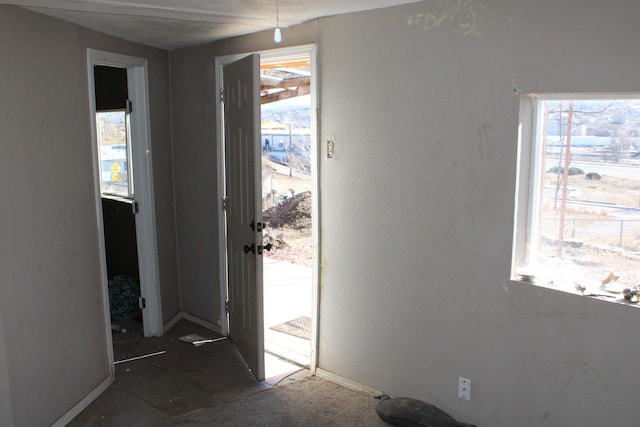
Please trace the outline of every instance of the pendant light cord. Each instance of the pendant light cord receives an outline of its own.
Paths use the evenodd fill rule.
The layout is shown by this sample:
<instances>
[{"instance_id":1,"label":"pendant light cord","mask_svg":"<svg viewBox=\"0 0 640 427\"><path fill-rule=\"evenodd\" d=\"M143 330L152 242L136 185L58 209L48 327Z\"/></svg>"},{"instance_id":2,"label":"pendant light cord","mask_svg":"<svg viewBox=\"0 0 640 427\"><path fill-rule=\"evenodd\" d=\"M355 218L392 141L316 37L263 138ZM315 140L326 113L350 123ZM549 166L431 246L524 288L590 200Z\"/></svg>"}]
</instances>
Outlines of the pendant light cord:
<instances>
[{"instance_id":1,"label":"pendant light cord","mask_svg":"<svg viewBox=\"0 0 640 427\"><path fill-rule=\"evenodd\" d=\"M276 27L274 31L274 42L278 44L282 42L282 36L281 31L279 25L279 0L276 0Z\"/></svg>"}]
</instances>

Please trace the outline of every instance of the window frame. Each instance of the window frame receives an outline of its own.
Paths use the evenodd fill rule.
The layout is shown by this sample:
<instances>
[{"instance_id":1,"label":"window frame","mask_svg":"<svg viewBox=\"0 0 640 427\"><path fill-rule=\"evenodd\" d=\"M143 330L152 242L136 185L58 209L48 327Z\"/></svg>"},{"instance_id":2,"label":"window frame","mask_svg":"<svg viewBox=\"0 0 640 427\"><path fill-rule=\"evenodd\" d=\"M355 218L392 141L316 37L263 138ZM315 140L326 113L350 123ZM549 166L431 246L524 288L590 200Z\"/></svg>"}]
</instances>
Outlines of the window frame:
<instances>
[{"instance_id":1,"label":"window frame","mask_svg":"<svg viewBox=\"0 0 640 427\"><path fill-rule=\"evenodd\" d=\"M624 92L590 93L521 93L519 101L517 164L516 174L513 239L510 277L512 281L535 284L522 278L522 266L526 260L528 253L527 247L538 238L538 228L534 226L537 210L541 195L541 187L538 183L543 179L543 169L540 164L542 157L542 144L537 143L539 135L542 131L542 116L545 110L541 107L543 101L567 101L630 100L640 99L640 93ZM564 292L563 289L551 288Z\"/></svg>"},{"instance_id":2,"label":"window frame","mask_svg":"<svg viewBox=\"0 0 640 427\"><path fill-rule=\"evenodd\" d=\"M122 192L104 190L103 186L105 182L103 178L102 160L102 148L100 135L96 134L96 140L100 166L99 171L100 191L102 195L114 198L120 198L133 201L135 198L135 192L133 174L134 174L132 141L131 136L130 110L127 108L124 109L104 110L95 112L96 129L99 134L101 128L99 115L106 113L123 113L124 115L125 147L126 155L125 161L127 177L126 194Z\"/></svg>"}]
</instances>

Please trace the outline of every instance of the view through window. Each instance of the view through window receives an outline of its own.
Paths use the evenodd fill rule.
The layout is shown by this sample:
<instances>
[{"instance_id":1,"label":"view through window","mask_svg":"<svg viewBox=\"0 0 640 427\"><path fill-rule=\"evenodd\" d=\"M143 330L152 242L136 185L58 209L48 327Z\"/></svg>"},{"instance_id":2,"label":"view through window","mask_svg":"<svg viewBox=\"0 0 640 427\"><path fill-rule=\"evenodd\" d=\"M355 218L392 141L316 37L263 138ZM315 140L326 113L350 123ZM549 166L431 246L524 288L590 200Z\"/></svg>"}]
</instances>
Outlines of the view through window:
<instances>
[{"instance_id":1,"label":"view through window","mask_svg":"<svg viewBox=\"0 0 640 427\"><path fill-rule=\"evenodd\" d=\"M133 182L131 178L131 155L129 139L129 119L125 110L117 111L102 111L96 113L97 133L97 138L100 168L100 181L102 194L114 195L129 198L133 198Z\"/></svg>"},{"instance_id":2,"label":"view through window","mask_svg":"<svg viewBox=\"0 0 640 427\"><path fill-rule=\"evenodd\" d=\"M514 275L523 280L565 291L600 297L637 302L636 286L640 285L640 99L578 99L554 100L536 99L532 105L533 117L530 156L524 156L530 163L531 168L520 166L520 171L529 171L529 177L521 177L520 192L525 192L528 199L527 225L516 223L516 244L524 250L515 250Z\"/></svg>"}]
</instances>

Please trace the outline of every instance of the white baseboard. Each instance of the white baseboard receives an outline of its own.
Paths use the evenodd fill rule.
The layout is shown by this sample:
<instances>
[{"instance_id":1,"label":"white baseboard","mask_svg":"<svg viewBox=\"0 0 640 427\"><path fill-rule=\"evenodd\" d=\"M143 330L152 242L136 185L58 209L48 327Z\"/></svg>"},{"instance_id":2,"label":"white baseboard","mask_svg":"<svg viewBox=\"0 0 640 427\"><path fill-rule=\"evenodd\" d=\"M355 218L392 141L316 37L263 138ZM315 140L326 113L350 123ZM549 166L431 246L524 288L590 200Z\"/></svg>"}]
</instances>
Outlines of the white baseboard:
<instances>
[{"instance_id":1,"label":"white baseboard","mask_svg":"<svg viewBox=\"0 0 640 427\"><path fill-rule=\"evenodd\" d=\"M53 422L52 427L61 427L65 426L69 423L96 399L113 383L114 380L113 369L112 374L94 389L62 417L54 423Z\"/></svg>"},{"instance_id":2,"label":"white baseboard","mask_svg":"<svg viewBox=\"0 0 640 427\"><path fill-rule=\"evenodd\" d=\"M183 311L183 317L184 319L203 327L213 331L221 335L222 335L220 326L208 321L204 320Z\"/></svg>"},{"instance_id":3,"label":"white baseboard","mask_svg":"<svg viewBox=\"0 0 640 427\"><path fill-rule=\"evenodd\" d=\"M192 315L183 311L181 311L174 316L163 328L164 333L171 329L176 323L182 319L184 319L222 335L220 326Z\"/></svg>"},{"instance_id":4,"label":"white baseboard","mask_svg":"<svg viewBox=\"0 0 640 427\"><path fill-rule=\"evenodd\" d=\"M317 366L316 371L316 375L320 377L328 380L350 389L364 393L373 397L383 394L382 392L366 386L331 372L323 369Z\"/></svg>"},{"instance_id":5,"label":"white baseboard","mask_svg":"<svg viewBox=\"0 0 640 427\"><path fill-rule=\"evenodd\" d=\"M183 318L183 312L180 311L169 320L163 327L163 334L166 334L177 322Z\"/></svg>"},{"instance_id":6,"label":"white baseboard","mask_svg":"<svg viewBox=\"0 0 640 427\"><path fill-rule=\"evenodd\" d=\"M69 423L79 414L85 409L111 385L114 380L114 373L113 369L111 375L101 383L63 416L52 425L52 427L61 427L65 426ZM187 313L181 311L171 318L172 319L163 326L163 333L165 333L175 325L179 320L184 319L213 331L221 335L221 330L219 326L213 323L209 322Z\"/></svg>"}]
</instances>

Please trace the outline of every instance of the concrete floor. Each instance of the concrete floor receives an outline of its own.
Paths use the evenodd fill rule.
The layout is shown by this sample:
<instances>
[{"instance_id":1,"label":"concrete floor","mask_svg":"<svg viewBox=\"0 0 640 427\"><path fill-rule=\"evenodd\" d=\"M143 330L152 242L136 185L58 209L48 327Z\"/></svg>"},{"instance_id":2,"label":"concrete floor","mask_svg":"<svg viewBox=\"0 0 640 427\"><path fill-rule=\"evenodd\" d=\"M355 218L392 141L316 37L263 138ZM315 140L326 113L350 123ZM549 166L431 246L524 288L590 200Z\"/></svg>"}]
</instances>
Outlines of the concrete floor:
<instances>
[{"instance_id":1,"label":"concrete floor","mask_svg":"<svg viewBox=\"0 0 640 427\"><path fill-rule=\"evenodd\" d=\"M161 338L143 338L135 325L130 325L126 334L114 333L114 351L116 361L166 350L163 354L116 365L116 375L114 384L71 422L70 426L237 426L353 425L386 426L375 414L376 399L362 392L354 391L318 377L309 376L308 371L302 370L263 382L257 382L232 343L226 340L197 347L179 340L182 335L195 334L208 338L218 337L215 333L183 319Z\"/></svg>"},{"instance_id":2,"label":"concrete floor","mask_svg":"<svg viewBox=\"0 0 640 427\"><path fill-rule=\"evenodd\" d=\"M278 355L292 361L301 366L309 367L311 348L310 341L298 337L277 332L271 328L277 325L304 316L311 318L312 314L312 269L272 259L265 255L263 259L264 309L264 342L266 352ZM278 364L266 354L265 359L265 370L267 378L271 377L270 372L277 373Z\"/></svg>"}]
</instances>

